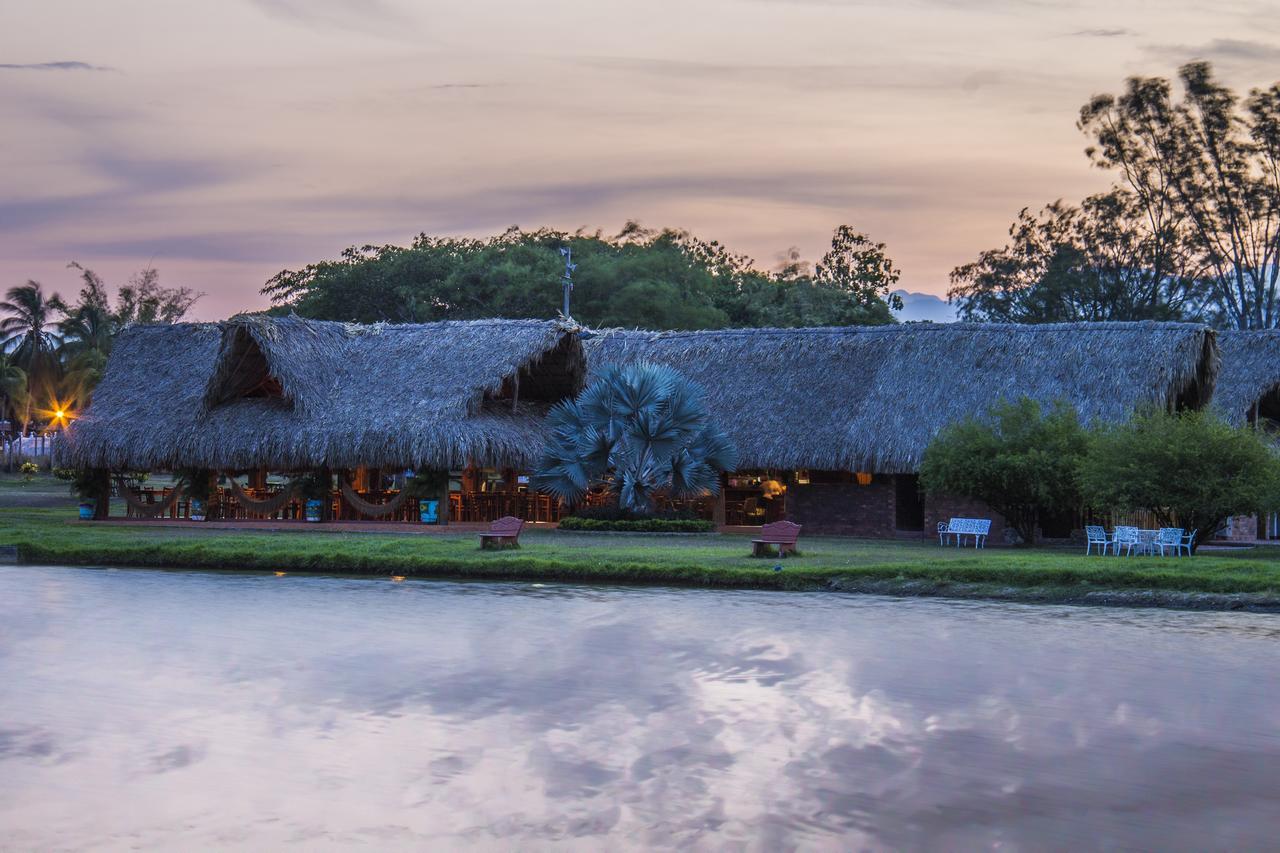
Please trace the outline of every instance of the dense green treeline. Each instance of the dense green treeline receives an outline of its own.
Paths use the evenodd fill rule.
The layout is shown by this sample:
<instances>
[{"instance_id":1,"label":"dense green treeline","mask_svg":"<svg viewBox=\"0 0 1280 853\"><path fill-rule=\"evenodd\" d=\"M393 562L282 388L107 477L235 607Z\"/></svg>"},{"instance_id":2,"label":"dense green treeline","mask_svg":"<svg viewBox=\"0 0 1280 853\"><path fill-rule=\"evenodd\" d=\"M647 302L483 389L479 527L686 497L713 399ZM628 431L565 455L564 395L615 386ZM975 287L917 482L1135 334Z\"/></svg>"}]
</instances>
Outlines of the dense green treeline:
<instances>
[{"instance_id":1,"label":"dense green treeline","mask_svg":"<svg viewBox=\"0 0 1280 853\"><path fill-rule=\"evenodd\" d=\"M411 246L369 246L347 249L340 258L280 272L263 288L280 312L293 311L304 317L359 322L425 322L449 319L553 317L561 310L564 249L572 251L573 272L572 317L590 326L668 329L892 323L890 291L900 275L881 245L845 225L836 230L830 251L813 267L795 260L770 273L757 268L751 259L679 230L651 231L630 222L617 236L514 228L489 239L419 236Z\"/></svg>"}]
</instances>

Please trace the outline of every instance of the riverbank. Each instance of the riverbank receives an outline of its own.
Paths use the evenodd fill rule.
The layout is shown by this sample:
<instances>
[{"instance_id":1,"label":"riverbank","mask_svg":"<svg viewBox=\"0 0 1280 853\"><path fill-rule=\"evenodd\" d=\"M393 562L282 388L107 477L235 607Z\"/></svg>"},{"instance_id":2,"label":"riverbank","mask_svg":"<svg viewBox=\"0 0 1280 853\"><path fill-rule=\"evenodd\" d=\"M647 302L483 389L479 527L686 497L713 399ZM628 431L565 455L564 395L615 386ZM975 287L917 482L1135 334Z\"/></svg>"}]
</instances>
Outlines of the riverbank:
<instances>
[{"instance_id":1,"label":"riverbank","mask_svg":"<svg viewBox=\"0 0 1280 853\"><path fill-rule=\"evenodd\" d=\"M825 589L879 594L1208 609L1280 610L1280 549L1263 548L1202 553L1193 558L1105 558L1057 548L960 550L929 542L864 540L834 537L802 537L800 558L752 559L747 535L691 536L585 534L527 529L517 551L480 551L474 531L421 535L333 532L312 528L297 530L211 530L197 524L169 527L75 521L72 507L48 508L7 501L0 509L0 548L12 548L21 563L128 566L176 569L272 571L355 575L614 583L793 590Z\"/></svg>"}]
</instances>

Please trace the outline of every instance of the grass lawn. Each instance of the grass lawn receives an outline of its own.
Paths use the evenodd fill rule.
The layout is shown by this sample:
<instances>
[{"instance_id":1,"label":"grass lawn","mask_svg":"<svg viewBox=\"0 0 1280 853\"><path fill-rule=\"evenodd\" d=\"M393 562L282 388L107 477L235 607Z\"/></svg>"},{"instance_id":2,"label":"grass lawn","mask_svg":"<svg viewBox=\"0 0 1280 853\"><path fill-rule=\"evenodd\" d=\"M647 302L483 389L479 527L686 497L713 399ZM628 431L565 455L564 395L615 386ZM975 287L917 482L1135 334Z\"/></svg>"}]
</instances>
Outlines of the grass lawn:
<instances>
[{"instance_id":1,"label":"grass lawn","mask_svg":"<svg viewBox=\"0 0 1280 853\"><path fill-rule=\"evenodd\" d=\"M1158 590L1191 593L1252 593L1280 597L1280 549L1266 547L1235 551L1202 552L1193 558L1086 557L1081 550L1061 548L962 550L933 543L801 536L802 556L785 560L750 558L747 538L740 535L667 536L651 534L573 533L531 529L522 534L520 550L480 551L474 533L422 535L323 532L322 525L295 532L209 530L200 527L154 528L75 521L76 507L64 484L45 478L27 486L8 476L0 476L0 546L16 546L25 563L320 572L324 573L647 583L794 589L893 581L915 591L945 592L946 585L973 584L1015 588L1090 590Z\"/></svg>"}]
</instances>

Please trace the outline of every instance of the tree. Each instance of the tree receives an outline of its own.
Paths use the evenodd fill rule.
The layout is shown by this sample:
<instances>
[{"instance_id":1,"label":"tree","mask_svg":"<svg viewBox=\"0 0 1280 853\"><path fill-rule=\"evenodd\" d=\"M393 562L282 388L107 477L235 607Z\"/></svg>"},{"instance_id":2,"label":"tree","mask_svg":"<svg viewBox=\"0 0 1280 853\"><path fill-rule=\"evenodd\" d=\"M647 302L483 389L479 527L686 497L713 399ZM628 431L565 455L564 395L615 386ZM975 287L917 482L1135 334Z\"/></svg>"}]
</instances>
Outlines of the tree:
<instances>
[{"instance_id":1,"label":"tree","mask_svg":"<svg viewBox=\"0 0 1280 853\"><path fill-rule=\"evenodd\" d=\"M960 316L968 320L1029 323L1122 320L1176 320L1197 318L1206 299L1193 252L1167 226L1153 227L1153 220L1133 193L1117 189L1085 199L1078 208L1056 200L1034 215L1024 208L1009 231L1011 242L1003 248L983 252L977 260L953 270L948 298L957 303Z\"/></svg>"},{"instance_id":2,"label":"tree","mask_svg":"<svg viewBox=\"0 0 1280 853\"><path fill-rule=\"evenodd\" d=\"M1079 125L1095 142L1086 152L1097 167L1115 171L1155 230L1187 241L1212 290L1214 308L1222 323L1238 328L1271 328L1280 324L1277 288L1280 284L1280 82L1267 89L1253 89L1244 101L1214 79L1208 62L1192 62L1178 70L1184 94L1175 104L1168 79L1131 77L1122 95L1098 95L1081 109Z\"/></svg>"},{"instance_id":3,"label":"tree","mask_svg":"<svg viewBox=\"0 0 1280 853\"><path fill-rule=\"evenodd\" d=\"M848 225L841 225L834 232L830 249L815 267L814 281L819 285L834 289L848 296L859 305L867 306L879 301L896 310L902 309L901 299L890 292L899 279L900 273L886 253L886 244L874 242Z\"/></svg>"},{"instance_id":4,"label":"tree","mask_svg":"<svg viewBox=\"0 0 1280 853\"><path fill-rule=\"evenodd\" d=\"M100 380L116 336L128 325L178 322L202 295L185 288L167 288L160 286L158 270L149 267L131 277L129 283L121 287L113 307L104 281L92 270L72 261L68 266L80 272L82 286L75 304L71 305L56 297L49 302L62 317L57 324L62 343L60 353L64 372L58 396L63 404L88 405L93 390Z\"/></svg>"},{"instance_id":5,"label":"tree","mask_svg":"<svg viewBox=\"0 0 1280 853\"><path fill-rule=\"evenodd\" d=\"M550 436L535 471L534 486L574 505L594 486L603 484L616 494L621 508L640 515L652 513L655 494L663 490L677 500L719 491L719 473L736 467L737 453L731 441L711 422L701 399L701 390L670 367L646 364L623 366L611 365L574 400L557 403L547 419Z\"/></svg>"},{"instance_id":6,"label":"tree","mask_svg":"<svg viewBox=\"0 0 1280 853\"><path fill-rule=\"evenodd\" d=\"M118 327L134 324L167 324L179 322L203 295L188 288L168 288L160 286L158 269L148 267L132 276L128 283L119 288L116 305L112 317ZM84 270L86 277L93 274L78 264L71 265Z\"/></svg>"},{"instance_id":7,"label":"tree","mask_svg":"<svg viewBox=\"0 0 1280 853\"><path fill-rule=\"evenodd\" d=\"M1004 517L1026 543L1034 543L1040 518L1079 507L1078 466L1087 446L1087 436L1073 408L1062 401L1045 411L1037 401L1024 397L1014 402L1003 401L992 406L986 416L956 422L943 429L927 448L920 470L920 486L927 494L968 496L981 500Z\"/></svg>"},{"instance_id":8,"label":"tree","mask_svg":"<svg viewBox=\"0 0 1280 853\"><path fill-rule=\"evenodd\" d=\"M263 287L278 311L291 310L310 318L368 322L407 322L494 317L555 317L560 307L561 248L571 248L575 264L572 310L574 318L588 325L673 329L885 323L894 321L885 300L898 274L883 249L845 226L838 231L821 278L799 263L785 273L773 274L757 269L751 259L677 229L650 230L630 221L617 235L512 228L486 240L419 236L410 247L370 246L348 248L340 258L278 273Z\"/></svg>"},{"instance_id":9,"label":"tree","mask_svg":"<svg viewBox=\"0 0 1280 853\"><path fill-rule=\"evenodd\" d=\"M59 374L59 366L56 353L60 338L50 330L54 313L60 301L56 294L46 299L41 284L29 280L26 284L10 288L6 295L6 300L0 303L0 310L9 314L0 321L0 350L9 352L13 363L24 371L28 380L28 393L21 419L23 427L31 421L32 405L45 405L52 397Z\"/></svg>"},{"instance_id":10,"label":"tree","mask_svg":"<svg viewBox=\"0 0 1280 853\"><path fill-rule=\"evenodd\" d=\"M0 419L12 419L22 427L22 418L26 412L28 403L27 395L28 381L25 371L11 362L7 354L0 350Z\"/></svg>"},{"instance_id":11,"label":"tree","mask_svg":"<svg viewBox=\"0 0 1280 853\"><path fill-rule=\"evenodd\" d=\"M1148 510L1165 526L1179 526L1196 532L1196 545L1215 535L1230 515L1256 512L1276 499L1280 468L1275 452L1258 433L1247 427L1232 427L1210 411L1168 412L1153 410L1136 414L1129 422L1097 429L1090 438L1089 449L1081 465L1081 487L1086 504L1098 509L1105 508L1121 511Z\"/></svg>"},{"instance_id":12,"label":"tree","mask_svg":"<svg viewBox=\"0 0 1280 853\"><path fill-rule=\"evenodd\" d=\"M93 390L99 382L116 335L120 326L112 312L105 284L93 271L73 262L68 266L80 270L83 284L77 303L70 307L59 299L55 307L62 317L57 324L62 341L61 354L64 372L58 397L64 404L87 405Z\"/></svg>"}]
</instances>

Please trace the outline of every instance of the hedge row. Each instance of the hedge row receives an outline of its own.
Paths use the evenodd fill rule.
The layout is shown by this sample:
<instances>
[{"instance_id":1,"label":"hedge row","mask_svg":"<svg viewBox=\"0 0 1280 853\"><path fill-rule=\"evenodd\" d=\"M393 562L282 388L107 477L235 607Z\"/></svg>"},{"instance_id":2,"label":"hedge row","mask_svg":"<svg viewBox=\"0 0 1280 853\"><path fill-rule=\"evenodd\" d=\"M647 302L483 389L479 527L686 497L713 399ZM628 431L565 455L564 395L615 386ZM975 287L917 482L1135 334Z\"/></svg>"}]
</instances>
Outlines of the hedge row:
<instances>
[{"instance_id":1,"label":"hedge row","mask_svg":"<svg viewBox=\"0 0 1280 853\"><path fill-rule=\"evenodd\" d=\"M714 522L698 519L625 519L607 520L570 516L560 520L559 529L569 531L604 531L658 533L694 533L713 532L715 528Z\"/></svg>"}]
</instances>

